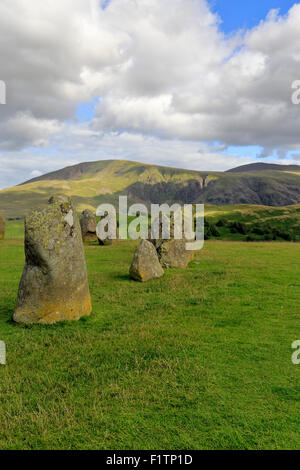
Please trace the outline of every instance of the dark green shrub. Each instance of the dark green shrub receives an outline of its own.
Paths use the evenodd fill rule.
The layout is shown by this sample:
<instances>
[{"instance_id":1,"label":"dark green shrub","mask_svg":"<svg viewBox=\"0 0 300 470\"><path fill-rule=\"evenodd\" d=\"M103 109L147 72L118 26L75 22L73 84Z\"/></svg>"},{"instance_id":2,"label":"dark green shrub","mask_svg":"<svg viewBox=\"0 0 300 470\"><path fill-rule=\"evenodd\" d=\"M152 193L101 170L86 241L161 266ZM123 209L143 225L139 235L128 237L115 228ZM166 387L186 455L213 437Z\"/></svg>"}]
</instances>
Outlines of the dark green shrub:
<instances>
[{"instance_id":1,"label":"dark green shrub","mask_svg":"<svg viewBox=\"0 0 300 470\"><path fill-rule=\"evenodd\" d=\"M248 228L245 223L240 222L236 221L230 224L230 229L231 233L239 233L245 235L248 233Z\"/></svg>"},{"instance_id":2,"label":"dark green shrub","mask_svg":"<svg viewBox=\"0 0 300 470\"><path fill-rule=\"evenodd\" d=\"M281 232L280 235L281 238L286 241L292 241L292 237L290 233L286 232Z\"/></svg>"},{"instance_id":3,"label":"dark green shrub","mask_svg":"<svg viewBox=\"0 0 300 470\"><path fill-rule=\"evenodd\" d=\"M269 233L265 233L264 237L263 237L265 241L271 241L273 239L273 235Z\"/></svg>"},{"instance_id":4,"label":"dark green shrub","mask_svg":"<svg viewBox=\"0 0 300 470\"><path fill-rule=\"evenodd\" d=\"M210 229L211 235L214 237L220 237L220 233L217 228L216 225L212 224L211 223Z\"/></svg>"},{"instance_id":5,"label":"dark green shrub","mask_svg":"<svg viewBox=\"0 0 300 470\"><path fill-rule=\"evenodd\" d=\"M259 235L264 235L265 233L264 229L261 227L257 226L253 225L255 226L252 226L252 230L251 231L256 234Z\"/></svg>"},{"instance_id":6,"label":"dark green shrub","mask_svg":"<svg viewBox=\"0 0 300 470\"><path fill-rule=\"evenodd\" d=\"M220 219L216 224L217 227L225 227L227 224L226 220L224 219Z\"/></svg>"}]
</instances>

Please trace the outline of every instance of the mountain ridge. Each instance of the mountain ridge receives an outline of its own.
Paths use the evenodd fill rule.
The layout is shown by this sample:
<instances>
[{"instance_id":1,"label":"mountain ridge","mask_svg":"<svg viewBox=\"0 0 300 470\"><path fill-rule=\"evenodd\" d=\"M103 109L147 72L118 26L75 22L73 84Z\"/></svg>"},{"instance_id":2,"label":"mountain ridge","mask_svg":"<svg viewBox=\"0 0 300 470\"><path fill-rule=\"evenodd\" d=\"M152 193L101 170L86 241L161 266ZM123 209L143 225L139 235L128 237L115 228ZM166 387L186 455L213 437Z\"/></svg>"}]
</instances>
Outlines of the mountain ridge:
<instances>
[{"instance_id":1,"label":"mountain ridge","mask_svg":"<svg viewBox=\"0 0 300 470\"><path fill-rule=\"evenodd\" d=\"M187 171L191 173L223 173L213 170L210 171L206 170L187 170L175 167L171 167L160 165L155 165L133 161L123 160L108 159L98 161L84 162L74 165L70 165L54 171L38 176L19 184L18 186L35 182L52 179L55 180L74 180L83 175L90 169L93 169L101 164L104 166L114 162L132 163L140 166L181 171ZM300 171L300 165L284 165L261 162L254 163L238 166L225 171L224 173L239 173L258 171Z\"/></svg>"},{"instance_id":2,"label":"mountain ridge","mask_svg":"<svg viewBox=\"0 0 300 470\"><path fill-rule=\"evenodd\" d=\"M263 163L259 168L247 165L226 172L189 170L123 160L103 160L94 162L85 162L58 170L32 179L17 186L0 191L0 210L4 211L7 217L23 217L33 208L46 205L48 199L51 194L64 193L72 197L78 211L88 208L94 209L102 202L117 205L119 195L127 195L130 203L139 202L148 205L152 203L201 203L217 205L249 204L280 207L300 203L300 167L294 166L276 166L276 170L272 165Z\"/></svg>"},{"instance_id":3,"label":"mountain ridge","mask_svg":"<svg viewBox=\"0 0 300 470\"><path fill-rule=\"evenodd\" d=\"M205 173L214 173L196 170L190 170L160 165L155 165L147 163L143 163L135 161L123 160L107 159L109 160L104 160L88 162L84 162L70 166L44 174L26 181L20 184L21 185L27 184L31 183L50 179L57 180L65 180L76 179L84 174L88 173L88 170L103 169L111 164L115 164L117 162L134 166L138 166L141 168L156 168L162 170L166 170L172 172L188 172L192 174Z\"/></svg>"},{"instance_id":4,"label":"mountain ridge","mask_svg":"<svg viewBox=\"0 0 300 470\"><path fill-rule=\"evenodd\" d=\"M296 171L300 172L300 165L284 165L276 164L261 162L255 162L257 163L253 163L236 167L226 171L228 173L253 172L251 171Z\"/></svg>"}]
</instances>

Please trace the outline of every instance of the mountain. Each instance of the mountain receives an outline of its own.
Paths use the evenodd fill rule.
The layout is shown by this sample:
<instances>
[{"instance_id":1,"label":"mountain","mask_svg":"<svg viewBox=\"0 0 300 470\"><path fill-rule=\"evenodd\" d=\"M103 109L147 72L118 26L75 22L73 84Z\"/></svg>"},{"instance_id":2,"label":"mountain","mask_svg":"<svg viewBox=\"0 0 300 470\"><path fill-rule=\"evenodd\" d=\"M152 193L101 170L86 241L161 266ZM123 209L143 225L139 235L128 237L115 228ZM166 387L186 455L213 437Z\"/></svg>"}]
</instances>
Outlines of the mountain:
<instances>
[{"instance_id":1,"label":"mountain","mask_svg":"<svg viewBox=\"0 0 300 470\"><path fill-rule=\"evenodd\" d=\"M259 162L258 163L254 163L241 166L228 170L226 171L229 173L253 172L262 171L277 171L296 172L300 172L300 166L298 165L287 165L271 164Z\"/></svg>"},{"instance_id":2,"label":"mountain","mask_svg":"<svg viewBox=\"0 0 300 470\"><path fill-rule=\"evenodd\" d=\"M57 193L64 193L73 197L78 211L88 208L94 209L102 202L117 204L119 195L128 195L129 203L140 202L147 204L156 203L207 203L216 205L249 204L271 206L286 206L300 202L300 167L262 164L247 165L225 172L206 172L187 170L120 160L107 160L95 162L88 162L72 166L35 178L20 185L0 191L0 210L4 210L7 218L23 217L32 208L45 206L50 195Z\"/></svg>"}]
</instances>

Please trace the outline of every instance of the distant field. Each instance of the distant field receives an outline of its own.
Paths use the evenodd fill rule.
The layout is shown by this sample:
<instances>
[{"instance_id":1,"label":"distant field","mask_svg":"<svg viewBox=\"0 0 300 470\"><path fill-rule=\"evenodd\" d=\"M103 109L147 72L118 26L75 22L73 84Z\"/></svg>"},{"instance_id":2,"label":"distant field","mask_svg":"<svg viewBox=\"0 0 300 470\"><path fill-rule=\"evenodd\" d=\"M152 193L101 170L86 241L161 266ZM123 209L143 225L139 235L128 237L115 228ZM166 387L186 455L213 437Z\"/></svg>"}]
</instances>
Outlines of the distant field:
<instances>
[{"instance_id":1,"label":"distant field","mask_svg":"<svg viewBox=\"0 0 300 470\"><path fill-rule=\"evenodd\" d=\"M300 204L283 207L275 207L251 205L239 205L217 206L205 204L206 228L206 234L208 239L213 239L249 241L300 241Z\"/></svg>"},{"instance_id":2,"label":"distant field","mask_svg":"<svg viewBox=\"0 0 300 470\"><path fill-rule=\"evenodd\" d=\"M10 321L15 305L17 290L24 262L22 221L8 222L6 239L0 242L0 339L7 344L7 366L0 366L0 449L300 449L300 367L291 363L291 343L300 338L299 317L300 307L300 243L253 243L208 241L187 270L169 270L161 279L142 284L129 280L128 271L136 242L121 242L111 247L85 246L93 308L92 316L77 322L46 326L17 326Z\"/></svg>"}]
</instances>

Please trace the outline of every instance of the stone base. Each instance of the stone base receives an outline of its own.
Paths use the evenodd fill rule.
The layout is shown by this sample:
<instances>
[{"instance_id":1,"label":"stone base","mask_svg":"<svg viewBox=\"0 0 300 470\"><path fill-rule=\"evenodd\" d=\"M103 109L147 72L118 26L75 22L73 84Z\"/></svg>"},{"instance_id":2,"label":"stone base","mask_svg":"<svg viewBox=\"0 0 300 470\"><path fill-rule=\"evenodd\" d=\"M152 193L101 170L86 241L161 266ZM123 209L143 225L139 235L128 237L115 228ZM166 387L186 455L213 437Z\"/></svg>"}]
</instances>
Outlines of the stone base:
<instances>
[{"instance_id":1,"label":"stone base","mask_svg":"<svg viewBox=\"0 0 300 470\"><path fill-rule=\"evenodd\" d=\"M71 298L67 301L53 302L47 301L41 302L39 306L35 308L34 306L27 305L18 307L13 316L13 322L25 324L53 324L57 322L78 320L84 316L88 316L92 313L92 308L90 296L89 295L83 300L73 299Z\"/></svg>"}]
</instances>

